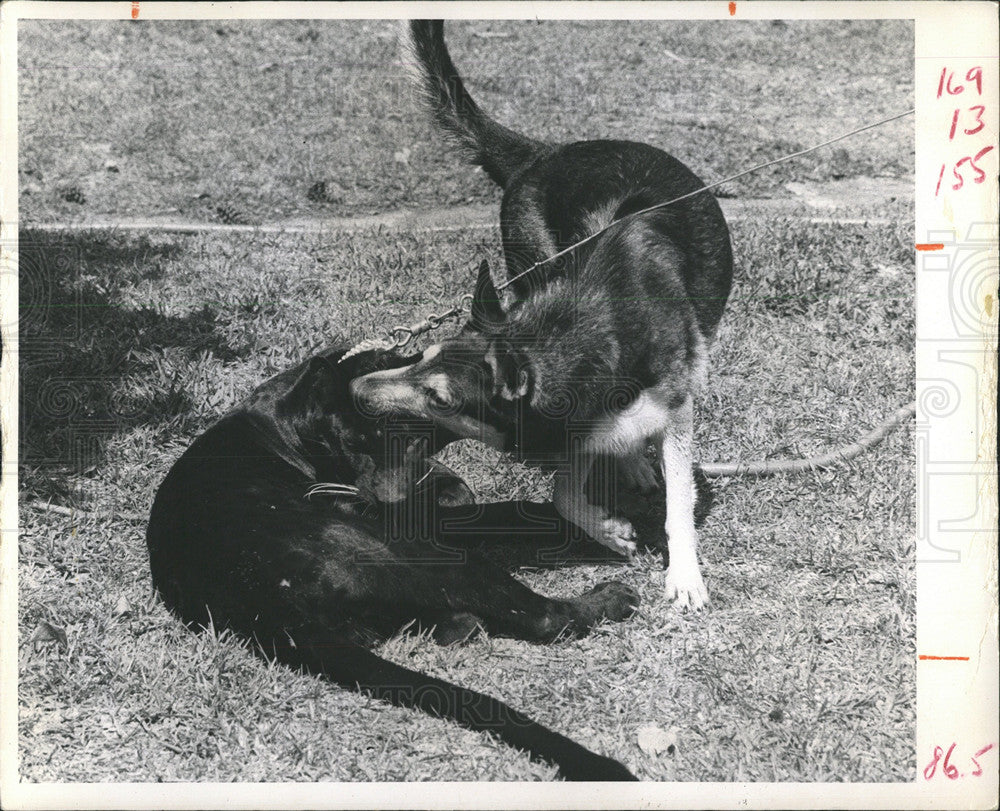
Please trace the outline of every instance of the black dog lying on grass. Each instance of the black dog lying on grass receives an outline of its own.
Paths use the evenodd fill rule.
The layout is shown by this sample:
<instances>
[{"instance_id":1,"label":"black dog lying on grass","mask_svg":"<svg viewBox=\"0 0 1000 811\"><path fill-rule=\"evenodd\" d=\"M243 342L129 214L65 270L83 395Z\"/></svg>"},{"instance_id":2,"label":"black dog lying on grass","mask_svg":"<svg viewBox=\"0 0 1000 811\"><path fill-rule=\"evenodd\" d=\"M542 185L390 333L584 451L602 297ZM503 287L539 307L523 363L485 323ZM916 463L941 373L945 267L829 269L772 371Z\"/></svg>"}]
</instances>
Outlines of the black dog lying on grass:
<instances>
[{"instance_id":1,"label":"black dog lying on grass","mask_svg":"<svg viewBox=\"0 0 1000 811\"><path fill-rule=\"evenodd\" d=\"M549 599L532 591L474 550L500 533L548 543L567 528L541 524L527 516L533 505L513 503L476 506L462 479L424 455L454 438L421 424L377 423L355 412L348 384L356 376L414 361L394 355L359 355L339 364L344 348L324 352L262 384L247 401L205 431L175 463L156 494L147 533L153 583L166 604L191 627L229 628L250 641L262 655L397 705L415 707L495 736L557 766L571 780L635 780L622 764L593 753L488 696L397 666L373 654L365 645L415 621L445 643L465 639L480 626L490 633L545 643L566 634L583 635L601 619L623 620L634 612L639 598L629 587L609 581L574 599Z\"/></svg>"}]
</instances>

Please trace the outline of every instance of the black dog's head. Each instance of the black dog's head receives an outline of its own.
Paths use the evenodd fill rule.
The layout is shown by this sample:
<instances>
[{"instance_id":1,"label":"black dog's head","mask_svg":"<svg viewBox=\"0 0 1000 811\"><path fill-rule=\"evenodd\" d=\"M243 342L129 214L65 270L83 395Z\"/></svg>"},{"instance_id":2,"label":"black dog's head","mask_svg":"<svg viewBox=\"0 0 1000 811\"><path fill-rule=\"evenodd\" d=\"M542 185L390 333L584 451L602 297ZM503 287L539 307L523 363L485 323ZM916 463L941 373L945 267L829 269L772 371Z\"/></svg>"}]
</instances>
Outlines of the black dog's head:
<instances>
[{"instance_id":1,"label":"black dog's head","mask_svg":"<svg viewBox=\"0 0 1000 811\"><path fill-rule=\"evenodd\" d=\"M457 437L434 424L432 420L402 413L371 414L356 408L350 389L352 377L401 369L419 361L419 356L404 357L396 353L363 353L340 362L346 347L335 347L319 353L297 367L273 378L258 389L247 404L247 409L263 417L273 414L269 429L275 433L276 446L289 450L295 457L292 461L318 480L352 484L373 500L391 502L405 498L428 469L428 457Z\"/></svg>"}]
</instances>

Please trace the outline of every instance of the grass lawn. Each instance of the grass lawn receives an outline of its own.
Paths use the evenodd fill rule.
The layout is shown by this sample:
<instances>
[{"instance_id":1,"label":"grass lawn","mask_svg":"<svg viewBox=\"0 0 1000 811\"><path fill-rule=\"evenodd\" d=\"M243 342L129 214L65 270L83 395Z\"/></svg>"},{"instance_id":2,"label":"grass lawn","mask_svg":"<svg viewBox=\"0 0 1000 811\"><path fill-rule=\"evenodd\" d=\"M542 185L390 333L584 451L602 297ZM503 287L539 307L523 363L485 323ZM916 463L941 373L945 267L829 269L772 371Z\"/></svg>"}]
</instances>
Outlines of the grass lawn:
<instances>
[{"instance_id":1,"label":"grass lawn","mask_svg":"<svg viewBox=\"0 0 1000 811\"><path fill-rule=\"evenodd\" d=\"M396 49L394 21L182 22L98 22L25 21L18 30L21 221L72 220L107 214L248 223L497 201L499 195L482 173L473 174L450 155L417 106ZM624 138L663 146L711 182L912 107L913 30L909 21L734 21L716 22L455 21L445 31L455 60L481 105L511 127L544 139ZM839 143L833 148L722 187L731 196L789 196L786 182L860 177L911 178L913 171L910 118Z\"/></svg>"},{"instance_id":2,"label":"grass lawn","mask_svg":"<svg viewBox=\"0 0 1000 811\"><path fill-rule=\"evenodd\" d=\"M105 231L45 233L31 224L105 217L252 223L496 203L499 192L446 150L415 105L396 52L392 22L25 22L19 30L21 505L20 570L20 770L29 781L550 779L555 772L490 739L416 713L385 706L255 659L225 634L193 635L181 627L153 597L143 535L156 485L193 437L273 373L338 337L353 341L442 308L470 289L479 258L499 259L496 229L421 232L384 228L309 236L247 234L129 236ZM663 575L651 554L632 567L587 566L519 573L538 592L569 596L613 576L637 587L645 601L636 617L582 639L545 647L486 637L450 649L404 633L379 649L387 658L494 695L650 780L910 781L915 775L914 463L909 425L844 469L790 478L721 480L700 538L712 606L700 615L681 615L662 599ZM611 23L470 21L449 24L446 37L476 99L505 123L542 139L628 138L663 146L711 181L912 107L912 26L906 21L837 22ZM912 178L912 121L902 120L793 163L726 185L719 194L749 203L751 215L732 223L738 276L698 410L698 448L703 461L806 455L854 440L914 397L913 244L909 201L842 209L846 217L878 216L883 225L811 224L753 208L753 198L791 196L788 185ZM474 443L459 443L443 454L485 500L550 497L550 481ZM639 729L652 723L677 736L673 754L646 755L636 743ZM86 510L69 516L43 508L48 503Z\"/></svg>"},{"instance_id":3,"label":"grass lawn","mask_svg":"<svg viewBox=\"0 0 1000 811\"><path fill-rule=\"evenodd\" d=\"M355 340L391 323L406 323L468 290L479 256L497 257L497 232L417 233L379 231L322 236L132 237L97 231L61 236L28 230L22 234L20 645L20 774L30 781L547 779L555 771L482 736L420 714L387 707L257 660L224 634L198 636L185 631L152 596L144 542L145 520L155 488L188 441L266 377L340 335ZM914 779L915 716L913 429L907 427L845 469L791 478L716 481L717 502L701 533L704 567L714 603L700 615L680 614L662 599L662 573L651 554L632 567L586 566L520 574L543 593L570 595L608 577L622 578L642 592L643 606L632 620L602 627L588 639L544 646L491 637L444 649L425 638L403 635L381 646L382 655L498 697L651 780L886 781ZM699 453L705 461L807 454L855 439L913 397L913 259L909 226L813 225L771 217L733 223L739 274L698 410ZM445 452L484 500L549 497L550 482L471 442ZM650 723L677 734L674 754L648 755L637 746L637 731ZM74 518L38 509L48 501L87 510ZM52 639L50 626L65 631L66 645Z\"/></svg>"}]
</instances>

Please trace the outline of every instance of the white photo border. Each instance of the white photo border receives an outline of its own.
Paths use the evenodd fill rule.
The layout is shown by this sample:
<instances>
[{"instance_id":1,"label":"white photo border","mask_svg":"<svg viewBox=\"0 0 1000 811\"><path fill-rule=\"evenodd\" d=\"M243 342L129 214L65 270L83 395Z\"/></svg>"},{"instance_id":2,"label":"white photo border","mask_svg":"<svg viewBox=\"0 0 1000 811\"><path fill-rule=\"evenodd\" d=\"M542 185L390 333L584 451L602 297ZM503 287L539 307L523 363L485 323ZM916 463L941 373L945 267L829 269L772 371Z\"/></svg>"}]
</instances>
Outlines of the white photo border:
<instances>
[{"instance_id":1,"label":"white photo border","mask_svg":"<svg viewBox=\"0 0 1000 811\"><path fill-rule=\"evenodd\" d=\"M0 684L0 797L5 808L489 808L980 808L995 807L998 785L997 510L996 425L997 354L997 139L1000 105L995 2L741 2L297 3L34 2L14 0L0 6L0 114L0 246L3 341L2 381L3 479L0 495ZM463 784L21 784L17 772L17 482L17 280L17 21L44 18L131 19L135 12L141 19L308 18L443 18L818 19L910 19L915 23L915 227L917 310L917 527L917 778L909 784L640 783L630 784ZM948 171L963 157L948 134L955 99L937 95L942 76L961 84L975 67L981 68L983 123L974 153L991 145L979 161L987 182L957 190ZM924 779L934 749L954 744L970 752L993 743L976 779Z\"/></svg>"}]
</instances>

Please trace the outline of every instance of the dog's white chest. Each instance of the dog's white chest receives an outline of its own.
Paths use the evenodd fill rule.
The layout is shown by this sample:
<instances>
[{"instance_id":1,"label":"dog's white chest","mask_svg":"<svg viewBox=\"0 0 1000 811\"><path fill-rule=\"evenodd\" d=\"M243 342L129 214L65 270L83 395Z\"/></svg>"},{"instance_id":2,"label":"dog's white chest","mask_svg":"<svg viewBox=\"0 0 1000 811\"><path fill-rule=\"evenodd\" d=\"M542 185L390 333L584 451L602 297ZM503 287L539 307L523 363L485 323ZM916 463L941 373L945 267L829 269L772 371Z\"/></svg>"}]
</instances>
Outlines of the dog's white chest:
<instances>
[{"instance_id":1,"label":"dog's white chest","mask_svg":"<svg viewBox=\"0 0 1000 811\"><path fill-rule=\"evenodd\" d=\"M597 424L587 440L587 448L590 452L621 454L632 452L646 443L650 438L662 434L668 424L669 412L661 397L649 390L645 390L624 410L606 418Z\"/></svg>"}]
</instances>

